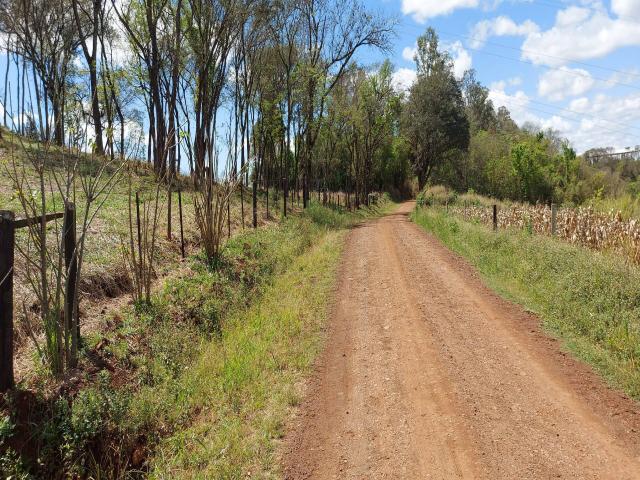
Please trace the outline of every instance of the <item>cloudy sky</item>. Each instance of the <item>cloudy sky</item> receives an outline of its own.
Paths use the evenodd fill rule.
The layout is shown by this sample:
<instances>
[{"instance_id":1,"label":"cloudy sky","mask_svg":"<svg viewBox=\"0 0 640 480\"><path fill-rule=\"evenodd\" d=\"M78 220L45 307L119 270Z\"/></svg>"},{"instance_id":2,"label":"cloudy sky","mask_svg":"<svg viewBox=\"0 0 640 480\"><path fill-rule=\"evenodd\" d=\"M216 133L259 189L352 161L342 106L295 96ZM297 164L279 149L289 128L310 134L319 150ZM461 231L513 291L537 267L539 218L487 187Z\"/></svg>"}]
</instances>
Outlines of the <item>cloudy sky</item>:
<instances>
[{"instance_id":1,"label":"cloudy sky","mask_svg":"<svg viewBox=\"0 0 640 480\"><path fill-rule=\"evenodd\" d=\"M480 81L489 88L495 107L505 105L519 124L530 121L544 128L553 128L569 139L580 153L590 148L612 146L618 150L640 145L640 0L363 0L368 7L398 20L397 33L390 53L367 51L360 54L358 60L366 64L377 63L390 56L395 66L394 80L399 87L408 88L415 77L414 53L417 37L432 25L439 34L442 45L449 50L455 61L455 72L459 77L466 69L474 68ZM4 71L5 60L3 54L0 58L0 71ZM16 78L10 74L10 81L15 91Z\"/></svg>"},{"instance_id":2,"label":"cloudy sky","mask_svg":"<svg viewBox=\"0 0 640 480\"><path fill-rule=\"evenodd\" d=\"M474 68L480 81L490 88L493 104L507 106L518 123L533 122L545 128L550 127L558 130L571 141L579 152L597 146L614 146L617 150L640 144L640 0L583 1L537 0L374 0L366 3L371 7L398 18L399 26L391 55L395 68L395 81L400 85L409 86L415 76L413 54L417 37L429 26L433 26L440 35L441 42L451 53L455 61L455 73L460 76L465 69ZM369 53L364 60L374 61L382 59L382 55Z\"/></svg>"}]
</instances>

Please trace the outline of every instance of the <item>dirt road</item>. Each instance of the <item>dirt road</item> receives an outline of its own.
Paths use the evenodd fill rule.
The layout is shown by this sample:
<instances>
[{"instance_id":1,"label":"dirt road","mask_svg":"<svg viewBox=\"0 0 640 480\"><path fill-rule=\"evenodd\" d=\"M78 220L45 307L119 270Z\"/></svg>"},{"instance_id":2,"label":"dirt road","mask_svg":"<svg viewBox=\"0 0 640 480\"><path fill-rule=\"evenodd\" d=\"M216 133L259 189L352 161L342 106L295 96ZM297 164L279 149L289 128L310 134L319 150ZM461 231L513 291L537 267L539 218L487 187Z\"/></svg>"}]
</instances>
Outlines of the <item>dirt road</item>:
<instances>
[{"instance_id":1,"label":"dirt road","mask_svg":"<svg viewBox=\"0 0 640 480\"><path fill-rule=\"evenodd\" d=\"M618 480L640 478L640 409L638 404L609 388L590 369L562 352L558 343L541 333L538 319L489 291L470 266L406 218L413 205L407 202L395 213L357 228L348 237L325 351L319 360L306 397L285 438L284 470L286 478L349 479L389 478L430 479L540 479L561 478Z\"/></svg>"}]
</instances>

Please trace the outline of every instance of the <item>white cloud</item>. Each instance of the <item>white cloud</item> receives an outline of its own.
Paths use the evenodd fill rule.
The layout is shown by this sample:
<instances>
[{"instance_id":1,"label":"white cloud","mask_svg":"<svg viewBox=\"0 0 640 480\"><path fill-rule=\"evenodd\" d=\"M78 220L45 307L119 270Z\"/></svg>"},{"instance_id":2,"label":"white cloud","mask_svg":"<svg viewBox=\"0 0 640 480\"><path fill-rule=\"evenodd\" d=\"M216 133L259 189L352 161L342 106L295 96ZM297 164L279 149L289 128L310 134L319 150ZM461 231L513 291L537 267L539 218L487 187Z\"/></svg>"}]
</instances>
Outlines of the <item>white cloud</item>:
<instances>
[{"instance_id":1,"label":"white cloud","mask_svg":"<svg viewBox=\"0 0 640 480\"><path fill-rule=\"evenodd\" d=\"M553 101L560 101L567 97L582 95L591 89L594 85L594 80L588 71L577 68L561 67L556 70L550 70L540 75L538 83L538 94L541 96Z\"/></svg>"},{"instance_id":2,"label":"white cloud","mask_svg":"<svg viewBox=\"0 0 640 480\"><path fill-rule=\"evenodd\" d=\"M530 99L523 90L518 90L513 94L509 94L505 92L506 85L506 81L499 81L491 84L489 88L489 98L494 104L497 110L500 106L505 106L510 112L513 120L520 125L528 121L536 121L539 119L529 113L528 108Z\"/></svg>"},{"instance_id":3,"label":"white cloud","mask_svg":"<svg viewBox=\"0 0 640 480\"><path fill-rule=\"evenodd\" d=\"M412 62L414 61L414 58L417 52L417 47L415 46L413 47L405 47L402 52L402 57L406 60Z\"/></svg>"},{"instance_id":4,"label":"white cloud","mask_svg":"<svg viewBox=\"0 0 640 480\"><path fill-rule=\"evenodd\" d=\"M634 17L634 19L640 18L640 2L637 0L612 0L611 4L613 12L621 16L627 16Z\"/></svg>"},{"instance_id":5,"label":"white cloud","mask_svg":"<svg viewBox=\"0 0 640 480\"><path fill-rule=\"evenodd\" d=\"M135 56L123 33L116 30L113 38L107 41L108 45L106 49L106 54L109 61L113 60L113 67L122 67ZM87 70L88 66L84 54L80 48L78 53L73 60L75 67L81 70ZM89 54L91 55L93 48L92 43L88 40L87 45ZM98 57L102 58L102 49L101 44L98 44Z\"/></svg>"},{"instance_id":6,"label":"white cloud","mask_svg":"<svg viewBox=\"0 0 640 480\"><path fill-rule=\"evenodd\" d=\"M586 97L583 97L572 100L570 103L569 109L573 111L580 112L584 112L588 109L590 102L588 98Z\"/></svg>"},{"instance_id":7,"label":"white cloud","mask_svg":"<svg viewBox=\"0 0 640 480\"><path fill-rule=\"evenodd\" d=\"M2 49L2 51L6 51L9 40L9 36L8 34L4 32L0 32L0 49Z\"/></svg>"},{"instance_id":8,"label":"white cloud","mask_svg":"<svg viewBox=\"0 0 640 480\"><path fill-rule=\"evenodd\" d=\"M603 94L596 95L592 98L582 98L574 100L568 107L572 110L583 114L578 126L570 137L577 144L579 152L591 148L609 146L619 149L640 144L640 92L624 96L616 97ZM636 128L629 128L624 125L636 126Z\"/></svg>"},{"instance_id":9,"label":"white cloud","mask_svg":"<svg viewBox=\"0 0 640 480\"><path fill-rule=\"evenodd\" d=\"M604 86L611 88L616 86L616 84L626 83L627 84L633 84L637 83L640 77L640 71L636 68L630 68L623 71L617 71L613 73L610 77L603 82Z\"/></svg>"},{"instance_id":10,"label":"white cloud","mask_svg":"<svg viewBox=\"0 0 640 480\"><path fill-rule=\"evenodd\" d=\"M519 90L512 94L508 94L505 90L506 81L495 82L490 85L489 98L494 104L496 109L501 106L505 106L509 111L513 120L520 126L528 122L536 125L544 130L549 128L560 131L565 137L572 129L572 123L560 115L552 115L548 117L542 117L533 113L530 98L524 91Z\"/></svg>"},{"instance_id":11,"label":"white cloud","mask_svg":"<svg viewBox=\"0 0 640 480\"><path fill-rule=\"evenodd\" d=\"M500 16L490 20L484 20L478 23L473 27L470 35L472 38L471 43L474 48L480 48L489 37L494 36L526 36L539 31L539 26L529 19L519 25L510 18L506 16Z\"/></svg>"},{"instance_id":12,"label":"white cloud","mask_svg":"<svg viewBox=\"0 0 640 480\"><path fill-rule=\"evenodd\" d=\"M567 62L564 58L580 60L602 57L624 46L640 46L640 21L636 21L625 18L613 19L604 11L582 8L573 6L557 12L555 24L551 29L541 32L533 32L528 35L522 46L522 57L538 64L561 65ZM536 53L541 51L542 55ZM636 4L640 3L634 0Z\"/></svg>"},{"instance_id":13,"label":"white cloud","mask_svg":"<svg viewBox=\"0 0 640 480\"><path fill-rule=\"evenodd\" d=\"M392 78L392 83L394 87L397 91L408 91L411 86L416 80L417 74L415 70L407 68L400 68L393 73Z\"/></svg>"},{"instance_id":14,"label":"white cloud","mask_svg":"<svg viewBox=\"0 0 640 480\"><path fill-rule=\"evenodd\" d=\"M496 81L490 84L490 89L504 91L507 86L520 86L522 83L522 78L518 76L514 77L511 77L505 80Z\"/></svg>"},{"instance_id":15,"label":"white cloud","mask_svg":"<svg viewBox=\"0 0 640 480\"><path fill-rule=\"evenodd\" d=\"M452 44L443 46L450 52L454 63L453 67L455 78L461 79L465 71L470 69L472 65L472 58L469 52L465 49L460 41L457 41Z\"/></svg>"},{"instance_id":16,"label":"white cloud","mask_svg":"<svg viewBox=\"0 0 640 480\"><path fill-rule=\"evenodd\" d=\"M517 76L516 77L512 77L508 79L507 80L507 84L511 86L517 86L521 85L523 81L521 77Z\"/></svg>"},{"instance_id":17,"label":"white cloud","mask_svg":"<svg viewBox=\"0 0 640 480\"><path fill-rule=\"evenodd\" d=\"M424 23L427 19L442 15L448 14L457 9L464 8L476 8L479 4L479 0L402 0L402 13L406 15L411 15L416 22Z\"/></svg>"},{"instance_id":18,"label":"white cloud","mask_svg":"<svg viewBox=\"0 0 640 480\"><path fill-rule=\"evenodd\" d=\"M542 112L543 108L536 105L521 89L512 94L505 91L506 81L499 81L490 85L489 97L497 108L503 106L508 108L514 121L521 126L526 122L530 122L543 129L552 128L558 131L571 142L579 153L591 148L610 146L619 149L640 144L640 92L625 96L617 97L601 94L589 98L585 96L572 100L565 110L561 110L556 114ZM636 127L635 129L626 127L620 123Z\"/></svg>"}]
</instances>

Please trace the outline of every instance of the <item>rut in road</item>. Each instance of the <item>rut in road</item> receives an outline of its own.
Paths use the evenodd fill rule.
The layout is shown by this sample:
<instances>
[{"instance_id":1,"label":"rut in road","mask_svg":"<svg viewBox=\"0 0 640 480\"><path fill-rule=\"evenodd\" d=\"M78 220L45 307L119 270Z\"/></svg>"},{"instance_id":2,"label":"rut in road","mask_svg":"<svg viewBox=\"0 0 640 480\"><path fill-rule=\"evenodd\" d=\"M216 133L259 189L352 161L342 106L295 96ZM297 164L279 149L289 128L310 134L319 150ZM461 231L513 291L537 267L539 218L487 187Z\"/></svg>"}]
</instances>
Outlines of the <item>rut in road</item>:
<instances>
[{"instance_id":1,"label":"rut in road","mask_svg":"<svg viewBox=\"0 0 640 480\"><path fill-rule=\"evenodd\" d=\"M606 386L589 368L561 352L558 343L541 332L538 319L488 290L470 266L406 218L414 204L406 203L395 213L352 230L347 239L325 351L319 359L304 400L285 437L283 466L286 478L348 479L393 478L547 479L552 478L600 479L640 479L640 408L635 402Z\"/></svg>"}]
</instances>

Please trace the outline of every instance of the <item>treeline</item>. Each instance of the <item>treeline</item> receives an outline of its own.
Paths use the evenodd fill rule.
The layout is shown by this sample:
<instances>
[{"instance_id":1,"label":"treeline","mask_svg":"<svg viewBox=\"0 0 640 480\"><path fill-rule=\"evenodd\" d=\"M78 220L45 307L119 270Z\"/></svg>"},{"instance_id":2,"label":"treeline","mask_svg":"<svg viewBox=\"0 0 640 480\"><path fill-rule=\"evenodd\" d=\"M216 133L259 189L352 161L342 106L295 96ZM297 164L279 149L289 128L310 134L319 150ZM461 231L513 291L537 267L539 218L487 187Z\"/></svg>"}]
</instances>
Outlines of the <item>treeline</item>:
<instances>
[{"instance_id":1,"label":"treeline","mask_svg":"<svg viewBox=\"0 0 640 480\"><path fill-rule=\"evenodd\" d=\"M301 191L305 207L312 189L349 191L355 195L355 203L366 202L369 189L401 184L397 167L373 164L385 155L381 151L394 152L393 133L397 126L396 96L390 85L391 71L388 65L372 76L354 64L355 53L364 47L387 49L396 22L369 11L357 0L335 2L327 0L225 0L7 0L0 3L0 27L7 40L4 102L4 126L48 143L83 147L112 159L129 155L146 145L146 157L158 176L169 184L178 172L188 172L199 189L208 181L216 183L232 179L249 185L254 179L265 191L272 187L292 195Z\"/></svg>"},{"instance_id":2,"label":"treeline","mask_svg":"<svg viewBox=\"0 0 640 480\"><path fill-rule=\"evenodd\" d=\"M6 47L5 84L2 101L4 127L21 135L6 140L0 171L10 183L11 203L18 217L34 220L14 248L25 265L24 276L38 306L22 315L36 332L45 332L43 346L34 340L42 361L58 379L77 364L81 338L78 291L85 269L86 240L99 213L117 187L128 197L121 215L129 228L119 241L135 304L143 310L152 304L152 288L161 256L160 235L161 218L166 215L167 239L171 240L172 190L185 188L192 200L198 247L209 265L218 265L224 241L232 235L231 201L239 192L241 226L248 215L257 228L258 195L279 201L285 216L294 198L308 206L312 192L325 202L333 190L345 193L349 209L369 202L373 190L405 190L410 168L399 134L401 96L392 88L392 68L388 62L374 69L356 65L355 56L363 48L387 50L396 22L367 10L359 0L227 0L4 0L0 2L0 27ZM77 212L76 241L63 244L60 230L46 227L47 216L60 210ZM136 173L142 160L154 176L145 192ZM78 264L71 270L65 262L68 256Z\"/></svg>"},{"instance_id":3,"label":"treeline","mask_svg":"<svg viewBox=\"0 0 640 480\"><path fill-rule=\"evenodd\" d=\"M445 184L460 191L473 190L493 197L534 202L582 202L602 191L620 190L617 180L581 158L557 132L516 125L505 107L496 108L472 70L456 80L451 57L441 46L432 28L417 40L417 80L406 94L392 86L392 65L387 62L374 68L356 64L356 53L363 48L388 49L396 21L371 12L358 0L335 2L328 0L226 0L6 0L0 3L0 28L5 36L7 57L3 100L5 126L42 141L75 146L114 159L141 155L170 189L177 172L187 172L204 198L202 212L212 211L213 185L225 182L249 186L254 180L261 190L281 192L285 215L287 200L301 195L305 207L314 189L322 199L331 191L345 191L354 206L367 202L370 191L381 189L408 196L415 175L421 188L428 182Z\"/></svg>"},{"instance_id":4,"label":"treeline","mask_svg":"<svg viewBox=\"0 0 640 480\"><path fill-rule=\"evenodd\" d=\"M474 71L466 71L461 81L456 81L453 72L453 62L447 52L440 49L436 32L430 29L418 41L416 60L418 71L418 79L411 89L403 114L403 133L410 146L410 154L421 188L427 183L442 184L459 192L472 191L495 198L536 203L565 203L578 205L593 199L637 194L640 169L631 155L616 157L596 149L578 157L568 141L553 130L542 130L534 124L525 124L520 127L511 119L509 111L503 106L496 109L489 97L489 90L476 80Z\"/></svg>"}]
</instances>

